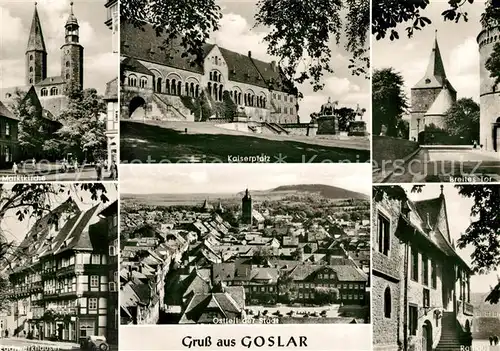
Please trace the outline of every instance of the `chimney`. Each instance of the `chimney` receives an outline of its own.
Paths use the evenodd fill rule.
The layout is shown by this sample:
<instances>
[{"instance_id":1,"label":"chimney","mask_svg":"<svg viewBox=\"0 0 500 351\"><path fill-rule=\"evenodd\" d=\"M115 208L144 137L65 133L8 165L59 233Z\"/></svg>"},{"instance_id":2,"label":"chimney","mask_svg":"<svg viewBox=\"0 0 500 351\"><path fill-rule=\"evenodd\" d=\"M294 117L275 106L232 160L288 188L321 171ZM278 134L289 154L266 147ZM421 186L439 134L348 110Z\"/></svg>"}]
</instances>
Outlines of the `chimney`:
<instances>
[{"instance_id":1,"label":"chimney","mask_svg":"<svg viewBox=\"0 0 500 351\"><path fill-rule=\"evenodd\" d=\"M248 51L248 57L251 58L252 56L252 52L250 51Z\"/></svg>"}]
</instances>

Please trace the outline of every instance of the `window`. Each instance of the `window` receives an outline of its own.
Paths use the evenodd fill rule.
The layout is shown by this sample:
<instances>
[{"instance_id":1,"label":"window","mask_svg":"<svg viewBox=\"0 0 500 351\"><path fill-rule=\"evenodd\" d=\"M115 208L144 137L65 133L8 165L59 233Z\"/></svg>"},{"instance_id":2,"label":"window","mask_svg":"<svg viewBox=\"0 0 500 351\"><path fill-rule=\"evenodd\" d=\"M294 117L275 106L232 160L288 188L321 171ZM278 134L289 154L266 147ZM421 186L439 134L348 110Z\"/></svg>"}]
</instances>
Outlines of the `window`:
<instances>
[{"instance_id":1,"label":"window","mask_svg":"<svg viewBox=\"0 0 500 351\"><path fill-rule=\"evenodd\" d=\"M146 88L148 83L148 79L145 77L141 77L140 80L140 88Z\"/></svg>"},{"instance_id":2,"label":"window","mask_svg":"<svg viewBox=\"0 0 500 351\"><path fill-rule=\"evenodd\" d=\"M92 275L90 278L90 286L93 287L98 287L99 285L99 277L95 275Z\"/></svg>"},{"instance_id":3,"label":"window","mask_svg":"<svg viewBox=\"0 0 500 351\"><path fill-rule=\"evenodd\" d=\"M68 61L66 61L66 67L70 67L70 62Z\"/></svg>"},{"instance_id":4,"label":"window","mask_svg":"<svg viewBox=\"0 0 500 351\"><path fill-rule=\"evenodd\" d=\"M31 85L33 83L33 79L31 77L29 81L30 83Z\"/></svg>"},{"instance_id":5,"label":"window","mask_svg":"<svg viewBox=\"0 0 500 351\"><path fill-rule=\"evenodd\" d=\"M50 95L53 96L58 95L58 88L56 87L52 87L50 90Z\"/></svg>"},{"instance_id":6,"label":"window","mask_svg":"<svg viewBox=\"0 0 500 351\"><path fill-rule=\"evenodd\" d=\"M423 253L422 255L422 281L424 285L428 285L429 284L428 277L429 279L428 264L428 259Z\"/></svg>"},{"instance_id":7,"label":"window","mask_svg":"<svg viewBox=\"0 0 500 351\"><path fill-rule=\"evenodd\" d=\"M412 264L411 277L413 280L418 282L418 274L419 256L418 252L415 248L411 248L411 256Z\"/></svg>"},{"instance_id":8,"label":"window","mask_svg":"<svg viewBox=\"0 0 500 351\"><path fill-rule=\"evenodd\" d=\"M109 248L109 256L114 256L116 255L116 251L114 246L110 245Z\"/></svg>"},{"instance_id":9,"label":"window","mask_svg":"<svg viewBox=\"0 0 500 351\"><path fill-rule=\"evenodd\" d=\"M388 219L379 213L378 218L378 251L384 254L384 255L388 255L389 254L390 246L390 223Z\"/></svg>"},{"instance_id":10,"label":"window","mask_svg":"<svg viewBox=\"0 0 500 351\"><path fill-rule=\"evenodd\" d=\"M425 288L423 290L423 307L430 307L430 293L429 289Z\"/></svg>"},{"instance_id":11,"label":"window","mask_svg":"<svg viewBox=\"0 0 500 351\"><path fill-rule=\"evenodd\" d=\"M29 72L33 72L33 67L31 66L30 65Z\"/></svg>"},{"instance_id":12,"label":"window","mask_svg":"<svg viewBox=\"0 0 500 351\"><path fill-rule=\"evenodd\" d=\"M48 90L46 88L42 88L41 91L41 96L48 96Z\"/></svg>"},{"instance_id":13,"label":"window","mask_svg":"<svg viewBox=\"0 0 500 351\"><path fill-rule=\"evenodd\" d=\"M89 309L92 310L96 310L97 308L97 303L98 299L96 298L89 298Z\"/></svg>"},{"instance_id":14,"label":"window","mask_svg":"<svg viewBox=\"0 0 500 351\"><path fill-rule=\"evenodd\" d=\"M68 72L66 75L66 80L69 80L70 79L70 75Z\"/></svg>"},{"instance_id":15,"label":"window","mask_svg":"<svg viewBox=\"0 0 500 351\"><path fill-rule=\"evenodd\" d=\"M261 292L265 292L265 287L262 286L260 289Z\"/></svg>"},{"instance_id":16,"label":"window","mask_svg":"<svg viewBox=\"0 0 500 351\"><path fill-rule=\"evenodd\" d=\"M112 292L116 292L116 283L114 282L110 282L108 283L109 287L109 291Z\"/></svg>"},{"instance_id":17,"label":"window","mask_svg":"<svg viewBox=\"0 0 500 351\"><path fill-rule=\"evenodd\" d=\"M91 264L100 264L100 255L92 254L91 259Z\"/></svg>"},{"instance_id":18,"label":"window","mask_svg":"<svg viewBox=\"0 0 500 351\"><path fill-rule=\"evenodd\" d=\"M436 289L437 287L437 266L435 261L431 261L431 284L433 289Z\"/></svg>"},{"instance_id":19,"label":"window","mask_svg":"<svg viewBox=\"0 0 500 351\"><path fill-rule=\"evenodd\" d=\"M274 290L275 289L271 286L270 288L269 286L269 292L273 292Z\"/></svg>"},{"instance_id":20,"label":"window","mask_svg":"<svg viewBox=\"0 0 500 351\"><path fill-rule=\"evenodd\" d=\"M384 295L384 314L385 318L391 318L392 306L391 294L390 289L388 286L385 290Z\"/></svg>"},{"instance_id":21,"label":"window","mask_svg":"<svg viewBox=\"0 0 500 351\"><path fill-rule=\"evenodd\" d=\"M34 60L33 59L33 55L30 55L29 58L30 61Z\"/></svg>"},{"instance_id":22,"label":"window","mask_svg":"<svg viewBox=\"0 0 500 351\"><path fill-rule=\"evenodd\" d=\"M6 136L10 136L10 123L8 122L6 122L5 129L5 134Z\"/></svg>"},{"instance_id":23,"label":"window","mask_svg":"<svg viewBox=\"0 0 500 351\"><path fill-rule=\"evenodd\" d=\"M412 305L410 305L409 308L408 318L409 318L408 322L410 335L416 335L417 333L418 319L418 306Z\"/></svg>"},{"instance_id":24,"label":"window","mask_svg":"<svg viewBox=\"0 0 500 351\"><path fill-rule=\"evenodd\" d=\"M129 76L128 79L128 84L129 86L133 86L133 87L137 86L137 78L134 76Z\"/></svg>"},{"instance_id":25,"label":"window","mask_svg":"<svg viewBox=\"0 0 500 351\"><path fill-rule=\"evenodd\" d=\"M116 270L113 274L114 281L117 282L118 282L118 273Z\"/></svg>"}]
</instances>

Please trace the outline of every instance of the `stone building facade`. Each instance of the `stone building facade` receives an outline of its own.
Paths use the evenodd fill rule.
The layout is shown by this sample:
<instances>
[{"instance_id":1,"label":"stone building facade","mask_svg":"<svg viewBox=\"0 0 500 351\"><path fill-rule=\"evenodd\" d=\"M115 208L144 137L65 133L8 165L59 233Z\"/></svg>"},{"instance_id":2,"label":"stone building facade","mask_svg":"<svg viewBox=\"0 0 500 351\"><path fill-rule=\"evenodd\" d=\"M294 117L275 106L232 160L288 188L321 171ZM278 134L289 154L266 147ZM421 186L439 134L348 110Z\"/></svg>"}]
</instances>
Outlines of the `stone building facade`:
<instances>
[{"instance_id":1,"label":"stone building facade","mask_svg":"<svg viewBox=\"0 0 500 351\"><path fill-rule=\"evenodd\" d=\"M248 121L283 123L298 123L298 110L297 91L285 78L278 65L274 62L268 63L255 59L250 52L243 54L231 51L214 44L206 44L203 48L204 54L203 63L197 63L193 56L183 57L180 44L166 47L164 35L158 35L152 25L144 24L141 29L127 22L122 21L120 25L122 84L121 118L139 120L148 119L190 121L198 120L189 105L203 94L207 104L214 112L208 119L223 119L227 117L218 113L217 106L229 98L237 108L243 108Z\"/></svg>"},{"instance_id":2,"label":"stone building facade","mask_svg":"<svg viewBox=\"0 0 500 351\"><path fill-rule=\"evenodd\" d=\"M470 280L471 270L455 251L454 244L450 237L445 197L442 192L438 198L414 202L408 201L403 203L395 200L389 200L385 197L376 200L372 215L373 238L372 257L373 297L373 341L375 350L433 350L439 347L459 350L461 346L470 346L470 339L473 316L473 308L470 302Z\"/></svg>"},{"instance_id":3,"label":"stone building facade","mask_svg":"<svg viewBox=\"0 0 500 351\"><path fill-rule=\"evenodd\" d=\"M495 45L500 43L500 24L483 29L477 37L477 41L479 45L480 61L480 142L485 150L500 152L500 86L494 84L494 79L490 76L490 72L485 68L486 60L490 57Z\"/></svg>"}]
</instances>

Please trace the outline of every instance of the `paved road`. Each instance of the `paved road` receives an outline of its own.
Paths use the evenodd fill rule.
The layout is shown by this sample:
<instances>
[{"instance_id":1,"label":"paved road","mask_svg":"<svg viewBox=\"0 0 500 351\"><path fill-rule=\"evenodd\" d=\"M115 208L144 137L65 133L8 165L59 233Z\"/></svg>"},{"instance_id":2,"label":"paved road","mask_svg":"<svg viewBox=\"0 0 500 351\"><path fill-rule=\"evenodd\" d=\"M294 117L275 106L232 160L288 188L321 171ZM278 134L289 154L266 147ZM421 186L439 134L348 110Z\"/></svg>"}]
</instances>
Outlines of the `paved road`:
<instances>
[{"instance_id":1,"label":"paved road","mask_svg":"<svg viewBox=\"0 0 500 351\"><path fill-rule=\"evenodd\" d=\"M29 340L22 338L2 338L0 341L0 346L4 346L11 347L13 351L16 350L22 351L29 350L31 346L42 347L47 349L45 350L55 350L53 351L62 350L70 350L75 351L80 350L79 345L75 343L61 342L56 342L33 340Z\"/></svg>"},{"instance_id":2,"label":"paved road","mask_svg":"<svg viewBox=\"0 0 500 351\"><path fill-rule=\"evenodd\" d=\"M444 148L440 149L427 149L423 148L410 160L403 166L400 164L393 168L388 167L385 176L385 182L394 183L417 182L485 182L500 181L500 154L473 150L448 149Z\"/></svg>"}]
</instances>

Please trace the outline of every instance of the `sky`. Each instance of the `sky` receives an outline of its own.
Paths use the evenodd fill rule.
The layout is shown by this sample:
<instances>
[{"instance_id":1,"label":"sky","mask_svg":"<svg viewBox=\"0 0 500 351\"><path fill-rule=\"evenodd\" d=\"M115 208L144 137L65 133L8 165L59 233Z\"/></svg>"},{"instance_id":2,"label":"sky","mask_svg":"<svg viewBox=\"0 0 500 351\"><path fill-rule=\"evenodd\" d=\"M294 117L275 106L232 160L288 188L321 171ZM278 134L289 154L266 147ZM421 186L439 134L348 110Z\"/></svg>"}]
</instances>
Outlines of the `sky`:
<instances>
[{"instance_id":1,"label":"sky","mask_svg":"<svg viewBox=\"0 0 500 351\"><path fill-rule=\"evenodd\" d=\"M104 94L106 83L118 75L118 58L112 55L112 32L105 24L107 14L103 0L74 0L74 13L78 20L80 27L80 42L84 47L84 88L96 88L100 94ZM0 88L4 88L16 86L25 86L25 53L34 10L34 1L22 0L10 0L0 2ZM48 65L47 76L54 76L60 75L61 55L60 48L64 41L64 27L70 12L70 0L38 0L38 11L48 53L47 57Z\"/></svg>"},{"instance_id":2,"label":"sky","mask_svg":"<svg viewBox=\"0 0 500 351\"><path fill-rule=\"evenodd\" d=\"M305 97L300 102L299 116L302 122L308 122L312 112L319 112L322 105L327 102L329 97L334 101L339 101L339 107L344 106L354 108L359 103L360 107L370 111L370 81L362 77L353 76L347 67L351 56L345 49L341 38L341 45L337 46L332 40L332 56L331 65L335 72L334 74L326 73L323 77L325 88L321 91L315 93L310 83L306 82L298 87ZM220 23L220 29L212 35L210 41L228 49L244 54L251 50L253 57L267 62L280 61L267 54L267 45L263 40L269 30L262 27L254 28L255 23L254 16L256 12L256 0L237 1L233 0L217 0L222 9L223 17ZM363 120L370 122L369 112L367 111Z\"/></svg>"},{"instance_id":3,"label":"sky","mask_svg":"<svg viewBox=\"0 0 500 351\"><path fill-rule=\"evenodd\" d=\"M248 188L252 190L268 190L282 185L305 184L321 184L334 186L370 195L371 191L371 173L369 164L349 164L350 171L345 173L345 166L341 164L323 164L318 164L180 164L167 166L150 164L146 165L121 165L120 169L121 173L120 190L122 194L190 193L236 193Z\"/></svg>"},{"instance_id":4,"label":"sky","mask_svg":"<svg viewBox=\"0 0 500 351\"><path fill-rule=\"evenodd\" d=\"M470 97L479 103L479 58L478 45L476 41L477 36L481 30L480 16L484 9L484 1L476 1L472 4L466 3L463 10L469 14L469 21L456 23L448 21L444 22L441 13L449 7L447 0L433 0L422 13L433 22L421 31L415 31L413 38L408 39L405 29L408 25L404 24L397 27L401 38L392 42L387 38L380 41L373 39L373 49L372 56L374 69L393 67L396 71L401 73L404 79L407 96L410 97L410 89L424 76L429 60L436 33L440 49L448 79L457 91L457 98Z\"/></svg>"},{"instance_id":5,"label":"sky","mask_svg":"<svg viewBox=\"0 0 500 351\"><path fill-rule=\"evenodd\" d=\"M470 215L470 211L473 204L473 200L462 196L458 194L458 190L452 185L448 184L444 184L444 192L446 203L447 212L450 231L450 236L456 243L462 234L468 227L472 221ZM500 273L500 269L485 275L475 275L471 277L471 292L485 293L490 291L490 286L495 286L498 282L497 277ZM417 201L439 197L440 191L440 184L426 184L422 189L422 193L411 193L412 185L407 185L401 186L406 190L409 197L412 201ZM471 260L470 256L475 247L467 247L464 249L456 249L459 254L466 263L470 264Z\"/></svg>"},{"instance_id":6,"label":"sky","mask_svg":"<svg viewBox=\"0 0 500 351\"><path fill-rule=\"evenodd\" d=\"M15 214L17 210L7 211L5 216L0 225L0 229L8 241L16 241L20 243L36 221L36 218L26 218L22 221L18 220ZM70 194L81 210L86 210L98 204L101 201L95 201L90 198L90 193L86 191L81 191L77 185L66 183L64 188L70 190ZM117 186L114 184L106 184L107 196L110 201L105 204L102 204L103 208L107 206L117 199ZM68 199L68 195L66 191L64 194L51 197L50 202L51 208L55 208ZM8 189L8 184L3 187ZM56 188L60 186L55 183Z\"/></svg>"}]
</instances>

